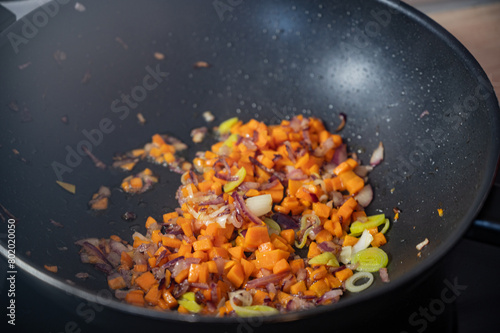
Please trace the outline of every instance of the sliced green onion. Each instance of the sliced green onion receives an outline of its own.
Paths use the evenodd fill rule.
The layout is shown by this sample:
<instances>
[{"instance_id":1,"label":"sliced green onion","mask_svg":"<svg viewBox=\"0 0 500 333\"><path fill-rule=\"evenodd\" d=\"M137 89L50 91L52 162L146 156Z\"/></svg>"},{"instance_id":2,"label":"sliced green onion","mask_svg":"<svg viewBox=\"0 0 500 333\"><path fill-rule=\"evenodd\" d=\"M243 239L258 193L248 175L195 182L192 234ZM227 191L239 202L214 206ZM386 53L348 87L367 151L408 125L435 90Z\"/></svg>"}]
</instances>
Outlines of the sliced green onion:
<instances>
[{"instance_id":1,"label":"sliced green onion","mask_svg":"<svg viewBox=\"0 0 500 333\"><path fill-rule=\"evenodd\" d=\"M313 265L319 265L323 264L329 266L335 267L339 267L339 264L336 257L335 256L332 252L325 252L323 253L318 255L312 258L308 261L308 264Z\"/></svg>"},{"instance_id":2,"label":"sliced green onion","mask_svg":"<svg viewBox=\"0 0 500 333\"><path fill-rule=\"evenodd\" d=\"M367 217L367 221L365 222L356 221L351 224L350 228L350 232L352 236L357 236L361 234L364 230L369 229L375 228L379 226L385 222L385 214L377 214L379 215L375 215Z\"/></svg>"},{"instance_id":3,"label":"sliced green onion","mask_svg":"<svg viewBox=\"0 0 500 333\"><path fill-rule=\"evenodd\" d=\"M243 167L241 167L238 171L235 176L239 178L238 179L234 181L227 182L224 186L223 188L225 193L228 193L232 191L240 185L244 180L246 176L246 169Z\"/></svg>"},{"instance_id":4,"label":"sliced green onion","mask_svg":"<svg viewBox=\"0 0 500 333\"><path fill-rule=\"evenodd\" d=\"M185 308L192 313L198 313L202 308L195 300L195 293L193 292L185 292L177 302Z\"/></svg>"},{"instance_id":5,"label":"sliced green onion","mask_svg":"<svg viewBox=\"0 0 500 333\"><path fill-rule=\"evenodd\" d=\"M272 198L271 194L262 194L264 195L260 195L248 198L244 201L250 211L254 214L259 217L264 215L268 213L272 210Z\"/></svg>"},{"instance_id":6,"label":"sliced green onion","mask_svg":"<svg viewBox=\"0 0 500 333\"><path fill-rule=\"evenodd\" d=\"M348 291L353 292L358 292L362 291L366 289L373 283L374 279L373 275L371 273L367 272L357 272L354 274L345 281L345 286ZM361 279L367 279L367 281L359 285L356 284L356 282Z\"/></svg>"},{"instance_id":7,"label":"sliced green onion","mask_svg":"<svg viewBox=\"0 0 500 333\"><path fill-rule=\"evenodd\" d=\"M270 233L275 233L279 235L281 232L281 228L279 224L273 220L269 218L265 218L263 221L268 227Z\"/></svg>"},{"instance_id":8,"label":"sliced green onion","mask_svg":"<svg viewBox=\"0 0 500 333\"><path fill-rule=\"evenodd\" d=\"M383 228L380 232L383 234L385 234L389 228L390 227L390 223L389 219L386 218L385 220L385 224Z\"/></svg>"},{"instance_id":9,"label":"sliced green onion","mask_svg":"<svg viewBox=\"0 0 500 333\"><path fill-rule=\"evenodd\" d=\"M364 250L358 252L353 255L352 260L352 264L359 264L356 270L364 272L377 272L381 268L386 267L388 263L388 257L386 253L381 248L371 247Z\"/></svg>"},{"instance_id":10,"label":"sliced green onion","mask_svg":"<svg viewBox=\"0 0 500 333\"><path fill-rule=\"evenodd\" d=\"M218 131L220 134L224 134L229 133L232 127L237 123L239 119L237 117L233 117L233 118L228 119L223 122L219 125Z\"/></svg>"}]
</instances>

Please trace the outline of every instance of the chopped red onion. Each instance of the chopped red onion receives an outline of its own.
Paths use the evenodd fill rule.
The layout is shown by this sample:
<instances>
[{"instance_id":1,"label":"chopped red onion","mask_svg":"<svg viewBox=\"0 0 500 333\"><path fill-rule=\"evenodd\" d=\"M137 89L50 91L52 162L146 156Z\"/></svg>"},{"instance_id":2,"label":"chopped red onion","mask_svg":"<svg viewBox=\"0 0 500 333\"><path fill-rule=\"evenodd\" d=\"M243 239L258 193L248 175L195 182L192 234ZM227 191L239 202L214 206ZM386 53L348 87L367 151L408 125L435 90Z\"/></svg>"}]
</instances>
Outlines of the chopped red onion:
<instances>
[{"instance_id":1,"label":"chopped red onion","mask_svg":"<svg viewBox=\"0 0 500 333\"><path fill-rule=\"evenodd\" d=\"M358 176L363 178L367 176L369 172L373 170L373 167L368 165L359 165L353 170Z\"/></svg>"},{"instance_id":2,"label":"chopped red onion","mask_svg":"<svg viewBox=\"0 0 500 333\"><path fill-rule=\"evenodd\" d=\"M188 291L190 285L187 279L185 279L179 284L175 284L174 289L173 287L172 295L177 299L181 296Z\"/></svg>"},{"instance_id":3,"label":"chopped red onion","mask_svg":"<svg viewBox=\"0 0 500 333\"><path fill-rule=\"evenodd\" d=\"M286 178L292 180L304 180L308 178L307 174L306 174L300 169L296 169L292 167L291 166L291 170L287 170Z\"/></svg>"},{"instance_id":4,"label":"chopped red onion","mask_svg":"<svg viewBox=\"0 0 500 333\"><path fill-rule=\"evenodd\" d=\"M346 123L347 117L345 113L341 112L340 114L339 112L339 117L341 121L341 122L337 128L336 131L337 132L341 131L344 127Z\"/></svg>"},{"instance_id":5,"label":"chopped red onion","mask_svg":"<svg viewBox=\"0 0 500 333\"><path fill-rule=\"evenodd\" d=\"M274 170L266 167L267 166L265 166L255 158L251 156L248 157L251 163L268 173L273 174L274 172Z\"/></svg>"},{"instance_id":6,"label":"chopped red onion","mask_svg":"<svg viewBox=\"0 0 500 333\"><path fill-rule=\"evenodd\" d=\"M235 199L234 204L236 210L240 215L244 215L246 217L251 221L259 225L260 225L264 224L261 219L251 212L246 205L245 202L240 194L235 191L234 191L232 195L233 198Z\"/></svg>"},{"instance_id":7,"label":"chopped red onion","mask_svg":"<svg viewBox=\"0 0 500 333\"><path fill-rule=\"evenodd\" d=\"M305 268L302 268L298 270L296 274L296 277L298 281L302 281L306 279L307 277L307 272Z\"/></svg>"},{"instance_id":8,"label":"chopped red onion","mask_svg":"<svg viewBox=\"0 0 500 333\"><path fill-rule=\"evenodd\" d=\"M331 136L328 139L324 141L321 145L314 150L314 156L320 157L325 156L325 155L328 151L334 147L334 142Z\"/></svg>"},{"instance_id":9,"label":"chopped red onion","mask_svg":"<svg viewBox=\"0 0 500 333\"><path fill-rule=\"evenodd\" d=\"M381 280L385 283L391 282L390 281L388 274L387 268L384 267L379 269L379 274L381 278Z\"/></svg>"},{"instance_id":10,"label":"chopped red onion","mask_svg":"<svg viewBox=\"0 0 500 333\"><path fill-rule=\"evenodd\" d=\"M277 179L274 179L273 181L266 183L260 186L260 190L267 190L272 188L279 184L281 182Z\"/></svg>"},{"instance_id":11,"label":"chopped red onion","mask_svg":"<svg viewBox=\"0 0 500 333\"><path fill-rule=\"evenodd\" d=\"M331 290L322 295L321 297L316 300L316 304L321 304L328 300L330 300L335 303L336 302L339 300L340 296L342 296L343 293L341 289L335 289Z\"/></svg>"},{"instance_id":12,"label":"chopped red onion","mask_svg":"<svg viewBox=\"0 0 500 333\"><path fill-rule=\"evenodd\" d=\"M336 148L333 156L331 162L336 164L337 165L338 165L346 160L347 160L347 146L346 144L342 144L342 145Z\"/></svg>"},{"instance_id":13,"label":"chopped red onion","mask_svg":"<svg viewBox=\"0 0 500 333\"><path fill-rule=\"evenodd\" d=\"M282 213L276 213L272 215L272 219L280 225L282 229L294 229L294 230L299 228L299 224L297 220L290 216Z\"/></svg>"},{"instance_id":14,"label":"chopped red onion","mask_svg":"<svg viewBox=\"0 0 500 333\"><path fill-rule=\"evenodd\" d=\"M379 144L377 148L374 151L370 159L370 165L373 166L380 164L384 157L384 150L383 143L381 142L379 142Z\"/></svg>"},{"instance_id":15,"label":"chopped red onion","mask_svg":"<svg viewBox=\"0 0 500 333\"><path fill-rule=\"evenodd\" d=\"M194 283L190 283L190 286L196 288L205 289L209 289L209 285L206 283L192 282Z\"/></svg>"},{"instance_id":16,"label":"chopped red onion","mask_svg":"<svg viewBox=\"0 0 500 333\"><path fill-rule=\"evenodd\" d=\"M373 190L370 184L367 184L359 191L357 195L353 196L356 200L362 207L366 207L370 204L373 199Z\"/></svg>"},{"instance_id":17,"label":"chopped red onion","mask_svg":"<svg viewBox=\"0 0 500 333\"><path fill-rule=\"evenodd\" d=\"M267 286L268 284L273 283L277 283L283 278L289 274L289 272L285 272L277 274L273 274L259 278L249 281L247 283L246 287L250 289Z\"/></svg>"},{"instance_id":18,"label":"chopped red onion","mask_svg":"<svg viewBox=\"0 0 500 333\"><path fill-rule=\"evenodd\" d=\"M284 144L285 145L288 156L291 162L295 164L296 163L296 159L295 152L293 150L289 141L285 141Z\"/></svg>"},{"instance_id":19,"label":"chopped red onion","mask_svg":"<svg viewBox=\"0 0 500 333\"><path fill-rule=\"evenodd\" d=\"M318 244L319 249L323 252L331 252L335 254L339 253L341 250L341 246L336 244L331 241L325 241Z\"/></svg>"}]
</instances>

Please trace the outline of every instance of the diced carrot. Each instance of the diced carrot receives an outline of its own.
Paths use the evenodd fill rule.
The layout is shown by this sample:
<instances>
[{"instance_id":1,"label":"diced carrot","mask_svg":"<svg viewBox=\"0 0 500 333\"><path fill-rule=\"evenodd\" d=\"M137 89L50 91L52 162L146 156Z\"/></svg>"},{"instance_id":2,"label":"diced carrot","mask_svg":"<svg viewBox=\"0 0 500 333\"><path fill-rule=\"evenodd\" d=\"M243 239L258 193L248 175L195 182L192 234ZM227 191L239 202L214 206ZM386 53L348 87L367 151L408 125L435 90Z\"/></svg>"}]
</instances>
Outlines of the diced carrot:
<instances>
[{"instance_id":1,"label":"diced carrot","mask_svg":"<svg viewBox=\"0 0 500 333\"><path fill-rule=\"evenodd\" d=\"M347 235L344 237L343 244L341 245L346 246L351 246L355 245L358 241L358 238L357 238L353 236Z\"/></svg>"},{"instance_id":2,"label":"diced carrot","mask_svg":"<svg viewBox=\"0 0 500 333\"><path fill-rule=\"evenodd\" d=\"M256 255L256 267L259 268L265 268L270 270L274 269L273 268L279 260L288 258L290 254L289 252L281 250L282 249L276 249L271 251L263 252L257 252Z\"/></svg>"},{"instance_id":3,"label":"diced carrot","mask_svg":"<svg viewBox=\"0 0 500 333\"><path fill-rule=\"evenodd\" d=\"M316 236L316 239L315 239L318 244L323 242L326 241L331 241L333 238L333 236L331 232L325 228L326 229L321 230Z\"/></svg>"},{"instance_id":4,"label":"diced carrot","mask_svg":"<svg viewBox=\"0 0 500 333\"><path fill-rule=\"evenodd\" d=\"M125 281L122 276L119 276L112 279L108 279L108 284L110 288L114 290L118 289L122 289L126 287L127 286Z\"/></svg>"},{"instance_id":5,"label":"diced carrot","mask_svg":"<svg viewBox=\"0 0 500 333\"><path fill-rule=\"evenodd\" d=\"M239 263L235 263L233 267L231 268L227 274L227 277L230 282L237 288L239 288L243 282L245 278L245 273L243 268L241 264Z\"/></svg>"},{"instance_id":6,"label":"diced carrot","mask_svg":"<svg viewBox=\"0 0 500 333\"><path fill-rule=\"evenodd\" d=\"M141 288L146 291L147 291L157 282L154 276L151 272L150 273L149 271L142 274L138 277L135 279L135 283Z\"/></svg>"},{"instance_id":7,"label":"diced carrot","mask_svg":"<svg viewBox=\"0 0 500 333\"><path fill-rule=\"evenodd\" d=\"M220 257L225 259L229 259L229 252L225 249L221 247L212 247L214 248L210 249L208 253L211 260L216 257Z\"/></svg>"},{"instance_id":8,"label":"diced carrot","mask_svg":"<svg viewBox=\"0 0 500 333\"><path fill-rule=\"evenodd\" d=\"M314 204L313 202L313 210L316 215L321 218L327 218L330 216L331 208L325 204L319 202L315 202Z\"/></svg>"},{"instance_id":9,"label":"diced carrot","mask_svg":"<svg viewBox=\"0 0 500 333\"><path fill-rule=\"evenodd\" d=\"M147 293L144 298L145 301L153 305L157 305L161 295L160 291L158 289L158 285L156 284L152 286Z\"/></svg>"},{"instance_id":10,"label":"diced carrot","mask_svg":"<svg viewBox=\"0 0 500 333\"><path fill-rule=\"evenodd\" d=\"M169 223L170 220L178 217L179 216L177 212L170 212L172 213L167 213L163 215L163 222L165 223Z\"/></svg>"},{"instance_id":11,"label":"diced carrot","mask_svg":"<svg viewBox=\"0 0 500 333\"><path fill-rule=\"evenodd\" d=\"M289 245L293 245L295 241L295 231L292 229L286 229L281 231L280 235L287 241Z\"/></svg>"},{"instance_id":12,"label":"diced carrot","mask_svg":"<svg viewBox=\"0 0 500 333\"><path fill-rule=\"evenodd\" d=\"M265 243L270 241L268 230L266 226L255 226L247 229L247 232L245 236L245 246L248 248L255 248L259 246L260 244Z\"/></svg>"},{"instance_id":13,"label":"diced carrot","mask_svg":"<svg viewBox=\"0 0 500 333\"><path fill-rule=\"evenodd\" d=\"M188 278L189 272L189 268L187 268L183 270L174 278L175 282L177 282L179 284L183 281Z\"/></svg>"},{"instance_id":14,"label":"diced carrot","mask_svg":"<svg viewBox=\"0 0 500 333\"><path fill-rule=\"evenodd\" d=\"M128 253L123 251L122 253L121 251L121 260L120 258L121 265L125 265L124 266L129 268L130 270L133 266L133 262L132 258Z\"/></svg>"},{"instance_id":15,"label":"diced carrot","mask_svg":"<svg viewBox=\"0 0 500 333\"><path fill-rule=\"evenodd\" d=\"M297 282L291 286L290 291L291 294L294 295L305 292L307 289L307 287L304 281L299 281Z\"/></svg>"},{"instance_id":16,"label":"diced carrot","mask_svg":"<svg viewBox=\"0 0 500 333\"><path fill-rule=\"evenodd\" d=\"M254 270L255 269L255 265L254 263L243 258L240 261L243 267L245 274L245 278L247 278L248 279Z\"/></svg>"},{"instance_id":17,"label":"diced carrot","mask_svg":"<svg viewBox=\"0 0 500 333\"><path fill-rule=\"evenodd\" d=\"M319 280L325 278L328 273L328 272L325 267L325 265L321 265L321 266L313 271L312 270L311 276L313 280Z\"/></svg>"},{"instance_id":18,"label":"diced carrot","mask_svg":"<svg viewBox=\"0 0 500 333\"><path fill-rule=\"evenodd\" d=\"M284 259L280 259L274 266L273 269L273 273L276 274L291 271L291 269L290 265L287 260L283 258Z\"/></svg>"},{"instance_id":19,"label":"diced carrot","mask_svg":"<svg viewBox=\"0 0 500 333\"><path fill-rule=\"evenodd\" d=\"M243 246L236 246L235 247L229 248L228 251L231 256L232 259L241 260L244 256Z\"/></svg>"},{"instance_id":20,"label":"diced carrot","mask_svg":"<svg viewBox=\"0 0 500 333\"><path fill-rule=\"evenodd\" d=\"M162 235L162 244L166 247L176 248L180 248L180 247L182 244L181 240L171 237L168 235Z\"/></svg>"},{"instance_id":21,"label":"diced carrot","mask_svg":"<svg viewBox=\"0 0 500 333\"><path fill-rule=\"evenodd\" d=\"M208 251L212 249L213 248L213 244L211 240L209 238L205 238L197 241L193 243L193 249L196 251Z\"/></svg>"},{"instance_id":22,"label":"diced carrot","mask_svg":"<svg viewBox=\"0 0 500 333\"><path fill-rule=\"evenodd\" d=\"M191 283L198 282L200 270L201 270L201 265L199 264L191 264L189 269L187 281Z\"/></svg>"},{"instance_id":23,"label":"diced carrot","mask_svg":"<svg viewBox=\"0 0 500 333\"><path fill-rule=\"evenodd\" d=\"M314 292L317 297L320 297L328 291L330 290L329 284L323 279L321 279L312 284L309 288L309 290Z\"/></svg>"},{"instance_id":24,"label":"diced carrot","mask_svg":"<svg viewBox=\"0 0 500 333\"><path fill-rule=\"evenodd\" d=\"M346 280L348 278L353 275L353 271L352 270L348 268L343 268L345 269L335 272L335 277L337 278L342 282Z\"/></svg>"},{"instance_id":25,"label":"diced carrot","mask_svg":"<svg viewBox=\"0 0 500 333\"><path fill-rule=\"evenodd\" d=\"M269 293L259 289L258 288L255 292L255 293L253 296L253 300L252 305L263 305L266 298L269 298Z\"/></svg>"},{"instance_id":26,"label":"diced carrot","mask_svg":"<svg viewBox=\"0 0 500 333\"><path fill-rule=\"evenodd\" d=\"M312 258L322 253L321 251L318 247L316 242L311 242L309 246L309 248L307 256L308 258Z\"/></svg>"},{"instance_id":27,"label":"diced carrot","mask_svg":"<svg viewBox=\"0 0 500 333\"><path fill-rule=\"evenodd\" d=\"M290 266L293 274L297 274L297 273L300 269L304 269L305 267L304 260L302 259L295 259L290 262Z\"/></svg>"},{"instance_id":28,"label":"diced carrot","mask_svg":"<svg viewBox=\"0 0 500 333\"><path fill-rule=\"evenodd\" d=\"M138 306L144 306L145 302L144 297L144 291L140 290L131 290L126 294L125 299L125 301L128 303Z\"/></svg>"},{"instance_id":29,"label":"diced carrot","mask_svg":"<svg viewBox=\"0 0 500 333\"><path fill-rule=\"evenodd\" d=\"M385 235L379 232L374 235L371 244L374 247L379 247L387 243L387 241Z\"/></svg>"}]
</instances>

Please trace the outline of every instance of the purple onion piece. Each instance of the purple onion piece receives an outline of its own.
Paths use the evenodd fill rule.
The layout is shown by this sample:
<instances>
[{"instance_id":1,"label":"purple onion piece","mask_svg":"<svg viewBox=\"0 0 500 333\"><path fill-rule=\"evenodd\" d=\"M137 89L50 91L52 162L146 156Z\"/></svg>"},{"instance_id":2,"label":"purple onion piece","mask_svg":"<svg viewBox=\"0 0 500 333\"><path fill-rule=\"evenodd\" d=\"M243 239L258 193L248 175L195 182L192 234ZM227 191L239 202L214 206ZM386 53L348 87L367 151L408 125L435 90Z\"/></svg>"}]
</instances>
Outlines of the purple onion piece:
<instances>
[{"instance_id":1,"label":"purple onion piece","mask_svg":"<svg viewBox=\"0 0 500 333\"><path fill-rule=\"evenodd\" d=\"M244 201L242 196L235 191L234 191L232 195L233 198L235 199L234 204L235 208L240 215L244 215L246 217L251 221L259 225L265 224L255 214L249 210Z\"/></svg>"},{"instance_id":2,"label":"purple onion piece","mask_svg":"<svg viewBox=\"0 0 500 333\"><path fill-rule=\"evenodd\" d=\"M283 278L289 274L289 272L282 272L284 273L274 274L270 274L270 275L255 279L248 282L246 286L250 289L255 288L267 286L270 283L277 283Z\"/></svg>"},{"instance_id":3,"label":"purple onion piece","mask_svg":"<svg viewBox=\"0 0 500 333\"><path fill-rule=\"evenodd\" d=\"M290 216L282 213L276 213L272 215L272 219L278 223L282 229L295 229L293 230L299 229L299 224L297 220Z\"/></svg>"},{"instance_id":4,"label":"purple onion piece","mask_svg":"<svg viewBox=\"0 0 500 333\"><path fill-rule=\"evenodd\" d=\"M84 242L82 245L84 248L88 253L97 257L103 261L103 263L109 265L110 267L114 267L113 266L99 249L93 245L88 242Z\"/></svg>"}]
</instances>

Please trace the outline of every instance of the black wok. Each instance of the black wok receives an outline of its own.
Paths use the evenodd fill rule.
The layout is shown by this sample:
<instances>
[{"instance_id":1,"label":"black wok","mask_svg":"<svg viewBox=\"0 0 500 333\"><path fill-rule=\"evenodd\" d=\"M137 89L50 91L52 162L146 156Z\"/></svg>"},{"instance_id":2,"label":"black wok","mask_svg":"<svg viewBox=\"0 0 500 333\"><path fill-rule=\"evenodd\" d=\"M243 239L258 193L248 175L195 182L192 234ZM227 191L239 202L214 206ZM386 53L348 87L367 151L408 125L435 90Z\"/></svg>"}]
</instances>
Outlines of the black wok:
<instances>
[{"instance_id":1,"label":"black wok","mask_svg":"<svg viewBox=\"0 0 500 333\"><path fill-rule=\"evenodd\" d=\"M87 10L77 11L73 2L60 1L36 10L4 31L0 39L1 106L0 157L2 172L0 202L16 219L16 264L51 293L57 290L100 303L125 321L121 324L129 328L146 322L178 329L188 322L199 328L211 329L216 322L227 328L242 328L240 319L184 316L134 307L103 296L107 289L105 277L80 261L75 241L88 237L107 237L113 233L129 241L133 230L142 231L146 216L158 216L177 207L174 195L180 176L158 166L149 166L161 177L154 191L130 198L117 189L125 174L115 169L97 169L91 159L78 153L85 144L109 167L113 155L145 144L155 132L170 134L190 144L189 158L209 144L193 147L189 135L192 128L206 125L201 113L210 109L218 122L232 116L275 123L298 113L322 118L331 131L339 124L338 112L347 113L348 121L341 134L365 163L380 140L385 146L385 160L370 175L376 196L367 212L382 211L391 217L394 206L402 210L400 220L392 225L385 248L390 255L389 272L392 281L387 285L378 281L364 293L347 295L336 305L266 318L251 327L315 317L315 321L301 321L295 325L321 325L332 320L353 319L374 304L386 305L402 297L400 291L425 278L426 273L453 247L478 212L492 181L500 151L499 108L491 85L477 62L453 37L421 13L398 1L220 1L119 1L81 2ZM101 184L113 187L110 209L101 214L91 213L86 204ZM57 179L76 185L76 194L70 194L56 184ZM136 221L123 221L120 215L129 210L138 214ZM95 277L82 282L74 275L84 271ZM419 254L415 246L426 238L431 242ZM45 270L44 265L58 265L57 275ZM1 253L7 256L7 239L1 239ZM197 61L209 62L210 68L194 68ZM144 125L138 123L138 111L147 119ZM165 54L163 61L154 57L155 51ZM438 217L437 208L444 208L444 217ZM9 215L3 208L0 212L6 219Z\"/></svg>"}]
</instances>

